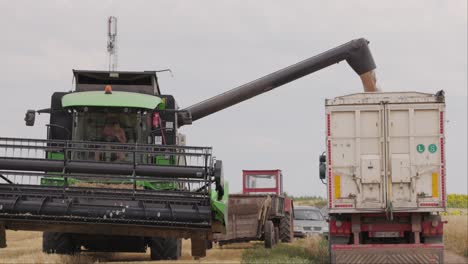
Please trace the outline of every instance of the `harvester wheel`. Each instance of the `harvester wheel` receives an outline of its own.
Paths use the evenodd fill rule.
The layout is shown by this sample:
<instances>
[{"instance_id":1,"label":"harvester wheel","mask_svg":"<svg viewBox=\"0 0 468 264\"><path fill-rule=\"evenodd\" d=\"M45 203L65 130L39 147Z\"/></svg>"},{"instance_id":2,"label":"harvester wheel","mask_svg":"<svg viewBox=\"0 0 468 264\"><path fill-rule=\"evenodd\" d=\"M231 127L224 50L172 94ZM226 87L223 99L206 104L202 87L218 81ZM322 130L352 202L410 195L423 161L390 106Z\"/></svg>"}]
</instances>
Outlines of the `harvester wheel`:
<instances>
[{"instance_id":1,"label":"harvester wheel","mask_svg":"<svg viewBox=\"0 0 468 264\"><path fill-rule=\"evenodd\" d=\"M173 238L168 238L154 237L151 241L150 249L151 259L154 260L177 260L181 256L181 252L182 244L181 239Z\"/></svg>"},{"instance_id":2,"label":"harvester wheel","mask_svg":"<svg viewBox=\"0 0 468 264\"><path fill-rule=\"evenodd\" d=\"M72 235L68 233L45 232L43 232L43 252L49 254L53 253L60 254L66 254L70 255L80 252L78 247L73 239Z\"/></svg>"},{"instance_id":3,"label":"harvester wheel","mask_svg":"<svg viewBox=\"0 0 468 264\"><path fill-rule=\"evenodd\" d=\"M280 225L280 238L282 242L284 242L288 243L292 242L294 234L293 232L292 225L292 216L290 212L286 212L284 216L284 217L281 218Z\"/></svg>"},{"instance_id":4,"label":"harvester wheel","mask_svg":"<svg viewBox=\"0 0 468 264\"><path fill-rule=\"evenodd\" d=\"M275 243L275 238L274 229L275 231L274 225L272 221L269 220L265 222L264 231L264 238L265 248L272 248Z\"/></svg>"}]
</instances>

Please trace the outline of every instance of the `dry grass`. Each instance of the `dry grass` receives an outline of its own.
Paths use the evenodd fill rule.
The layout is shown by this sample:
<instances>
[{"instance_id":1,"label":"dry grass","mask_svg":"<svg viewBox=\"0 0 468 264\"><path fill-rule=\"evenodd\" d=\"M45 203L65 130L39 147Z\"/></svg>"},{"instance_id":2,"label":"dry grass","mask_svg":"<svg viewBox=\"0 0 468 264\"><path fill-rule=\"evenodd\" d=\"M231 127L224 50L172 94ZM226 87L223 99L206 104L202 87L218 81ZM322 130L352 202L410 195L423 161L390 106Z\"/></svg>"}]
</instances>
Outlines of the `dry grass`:
<instances>
[{"instance_id":1,"label":"dry grass","mask_svg":"<svg viewBox=\"0 0 468 264\"><path fill-rule=\"evenodd\" d=\"M444 216L444 220L446 220L449 222L445 225L444 232L444 241L446 249L456 253L463 256L468 257L468 215L450 215L448 216Z\"/></svg>"},{"instance_id":2,"label":"dry grass","mask_svg":"<svg viewBox=\"0 0 468 264\"><path fill-rule=\"evenodd\" d=\"M302 197L294 197L294 205L299 206L313 206L319 208L321 208L327 205L327 200L321 197L312 197L304 196Z\"/></svg>"},{"instance_id":3,"label":"dry grass","mask_svg":"<svg viewBox=\"0 0 468 264\"><path fill-rule=\"evenodd\" d=\"M328 259L328 252L327 241L318 236L314 236L303 239L297 239L291 244L282 243L271 249L265 249L262 244L256 244L253 248L245 250L242 256L242 263L249 264L261 264L265 263L272 264L288 263L301 264L327 263Z\"/></svg>"},{"instance_id":4,"label":"dry grass","mask_svg":"<svg viewBox=\"0 0 468 264\"><path fill-rule=\"evenodd\" d=\"M323 238L324 237L316 236L311 236L313 237L309 237L304 240L305 241L304 246L309 253L310 254L315 257L315 258L318 262L319 263L326 263L328 260L328 241Z\"/></svg>"}]
</instances>

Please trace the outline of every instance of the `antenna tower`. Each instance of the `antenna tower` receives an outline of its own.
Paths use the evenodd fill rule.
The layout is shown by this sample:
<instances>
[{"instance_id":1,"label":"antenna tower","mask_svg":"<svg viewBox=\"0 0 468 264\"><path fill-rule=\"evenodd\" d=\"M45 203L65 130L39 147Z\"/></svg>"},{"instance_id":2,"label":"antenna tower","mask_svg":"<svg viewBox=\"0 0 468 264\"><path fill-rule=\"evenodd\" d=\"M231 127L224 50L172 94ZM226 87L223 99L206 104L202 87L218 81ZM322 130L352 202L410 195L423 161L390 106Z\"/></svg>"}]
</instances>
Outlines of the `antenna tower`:
<instances>
[{"instance_id":1,"label":"antenna tower","mask_svg":"<svg viewBox=\"0 0 468 264\"><path fill-rule=\"evenodd\" d=\"M118 57L117 54L117 18L111 15L108 19L108 36L107 49L109 56L109 71L115 71L117 68Z\"/></svg>"}]
</instances>

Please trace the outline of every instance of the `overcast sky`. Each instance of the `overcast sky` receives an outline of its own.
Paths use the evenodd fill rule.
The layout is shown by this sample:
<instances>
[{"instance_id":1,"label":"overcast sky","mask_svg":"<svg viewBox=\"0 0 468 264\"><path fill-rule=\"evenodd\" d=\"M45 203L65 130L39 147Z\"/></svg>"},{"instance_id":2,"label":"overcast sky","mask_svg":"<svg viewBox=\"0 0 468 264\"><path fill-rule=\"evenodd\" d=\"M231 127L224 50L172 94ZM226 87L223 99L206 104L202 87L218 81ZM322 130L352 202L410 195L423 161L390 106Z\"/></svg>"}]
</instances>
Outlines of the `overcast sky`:
<instances>
[{"instance_id":1,"label":"overcast sky","mask_svg":"<svg viewBox=\"0 0 468 264\"><path fill-rule=\"evenodd\" d=\"M187 106L358 37L368 38L378 69L378 77L382 91L413 91L433 93L441 89L446 90L447 112L447 181L449 193L467 193L467 0L434 1L215 1L0 1L0 108L1 136L44 138L48 116L40 115L34 128L24 126L25 109L39 109L49 107L51 94L55 91L67 91L72 89L72 69L107 70L106 35L106 20L110 14L118 17L119 70L154 70L170 68L175 75L160 74L163 93L175 95L181 107ZM192 126L182 128L190 145L213 146L216 157L224 162L226 176L233 192L241 190L241 169L282 169L285 176L285 191L297 195L326 195L325 186L318 180L318 155L324 151L324 99L362 91L360 80L346 63L341 63L196 122Z\"/></svg>"}]
</instances>

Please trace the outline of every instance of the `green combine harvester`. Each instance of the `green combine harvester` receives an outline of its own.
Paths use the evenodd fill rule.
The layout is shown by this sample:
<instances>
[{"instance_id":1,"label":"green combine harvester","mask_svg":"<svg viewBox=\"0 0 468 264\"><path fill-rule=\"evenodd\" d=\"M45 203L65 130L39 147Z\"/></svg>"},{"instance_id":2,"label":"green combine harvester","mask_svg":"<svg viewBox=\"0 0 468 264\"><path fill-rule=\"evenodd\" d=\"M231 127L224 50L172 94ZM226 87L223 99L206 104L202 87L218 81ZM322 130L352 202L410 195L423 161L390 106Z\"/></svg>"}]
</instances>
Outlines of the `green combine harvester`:
<instances>
[{"instance_id":1,"label":"green combine harvester","mask_svg":"<svg viewBox=\"0 0 468 264\"><path fill-rule=\"evenodd\" d=\"M74 75L76 86L74 91L69 93L57 92L52 95L51 107L36 112L50 114L50 121L47 127L47 140L8 138L0 138L2 172L0 176L6 183L0 185L0 220L5 228L17 230L44 230L43 251L49 253L74 254L82 250L97 251L117 251L144 252L150 246L152 259L177 259L181 252L181 238L191 238L193 256L200 257L205 255L205 241L210 240L213 232L223 232L226 199L222 176L222 163L213 159L211 148L184 146L185 137L177 132L177 105L172 96L160 94L156 72L120 72L74 71ZM36 111L30 109L26 115L26 125L33 125Z\"/></svg>"},{"instance_id":2,"label":"green combine harvester","mask_svg":"<svg viewBox=\"0 0 468 264\"><path fill-rule=\"evenodd\" d=\"M173 96L161 94L156 71L135 72L99 71L74 71L75 89L69 93L57 92L52 95L50 109L28 110L25 119L27 125L33 126L36 114L50 113L50 121L47 125L47 139L0 138L0 247L6 247L5 229L43 231L43 250L48 253L75 254L81 251L131 252L145 252L150 247L152 260L177 259L181 254L181 238L190 238L193 257L204 257L214 234L225 232L226 228L228 189L224 182L222 162L212 157L212 148L185 146L185 136L178 132L179 128L192 122L334 64L346 60L363 81L366 91L376 90L373 72L375 65L366 40L357 39L186 108L179 109Z\"/></svg>"}]
</instances>

